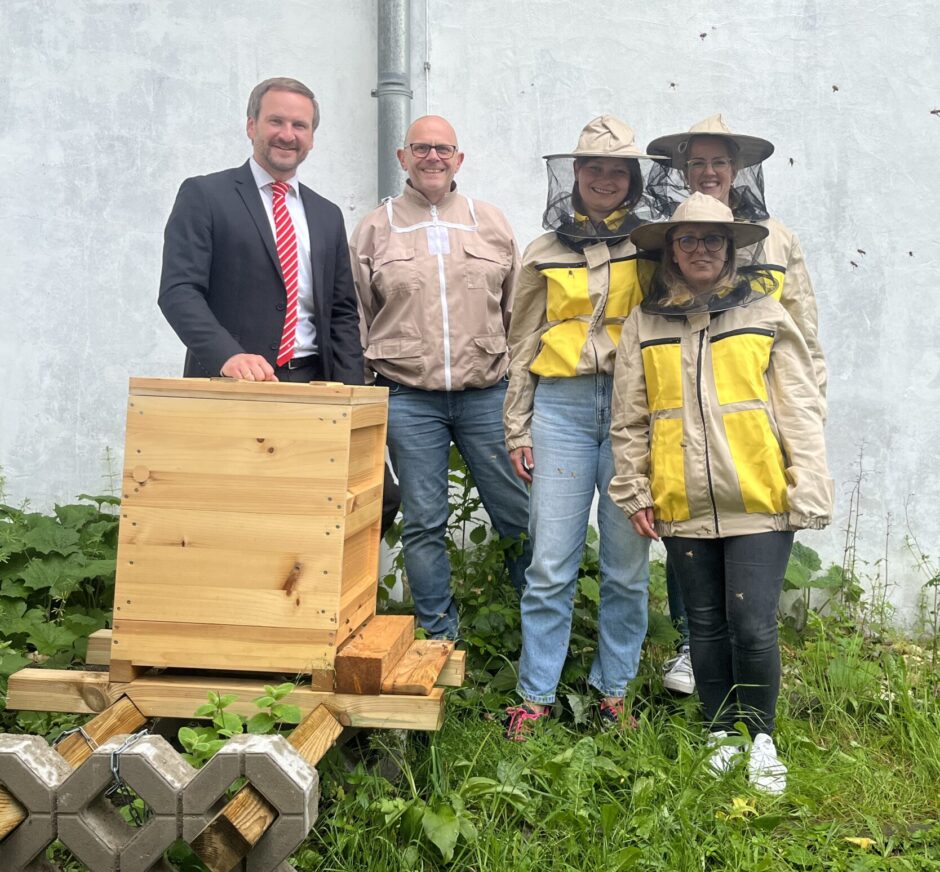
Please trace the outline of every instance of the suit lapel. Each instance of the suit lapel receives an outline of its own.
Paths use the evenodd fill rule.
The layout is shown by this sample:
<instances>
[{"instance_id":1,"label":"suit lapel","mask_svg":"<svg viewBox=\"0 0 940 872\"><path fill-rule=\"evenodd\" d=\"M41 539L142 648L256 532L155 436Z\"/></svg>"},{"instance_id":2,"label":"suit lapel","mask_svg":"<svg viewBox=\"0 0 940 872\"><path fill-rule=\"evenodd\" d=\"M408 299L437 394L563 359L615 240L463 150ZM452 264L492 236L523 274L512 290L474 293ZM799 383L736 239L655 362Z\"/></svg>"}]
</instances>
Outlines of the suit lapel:
<instances>
[{"instance_id":1,"label":"suit lapel","mask_svg":"<svg viewBox=\"0 0 940 872\"><path fill-rule=\"evenodd\" d=\"M300 191L307 221L311 256L311 266L313 290L314 308L318 322L322 323L320 319L324 299L325 236L322 218L312 191L304 185L300 184Z\"/></svg>"},{"instance_id":2,"label":"suit lapel","mask_svg":"<svg viewBox=\"0 0 940 872\"><path fill-rule=\"evenodd\" d=\"M249 164L248 162L236 169L236 190L244 203L260 235L274 266L283 283L283 276L271 227L257 186Z\"/></svg>"}]
</instances>

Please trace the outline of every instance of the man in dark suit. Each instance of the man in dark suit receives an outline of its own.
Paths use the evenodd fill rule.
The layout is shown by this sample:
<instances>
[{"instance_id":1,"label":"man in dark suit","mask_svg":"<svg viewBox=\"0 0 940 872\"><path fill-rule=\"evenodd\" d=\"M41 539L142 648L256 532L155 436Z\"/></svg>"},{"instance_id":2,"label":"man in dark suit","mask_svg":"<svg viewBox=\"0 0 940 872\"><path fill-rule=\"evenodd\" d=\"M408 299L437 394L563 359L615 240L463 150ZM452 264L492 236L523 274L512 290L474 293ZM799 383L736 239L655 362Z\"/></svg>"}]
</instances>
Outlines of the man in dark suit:
<instances>
[{"instance_id":1,"label":"man in dark suit","mask_svg":"<svg viewBox=\"0 0 940 872\"><path fill-rule=\"evenodd\" d=\"M351 384L364 383L357 307L350 269L344 222L339 208L297 181L296 169L312 148L320 111L313 93L296 79L276 78L261 82L252 92L248 105L247 134L253 145L253 155L243 166L184 181L166 227L159 307L188 350L184 376L227 376L246 379L306 381L323 378ZM296 320L292 346L279 356L281 342L291 339L288 328L291 304L278 251L273 207L275 182L287 183L286 204L296 240L297 269Z\"/></svg>"},{"instance_id":2,"label":"man in dark suit","mask_svg":"<svg viewBox=\"0 0 940 872\"><path fill-rule=\"evenodd\" d=\"M226 376L254 381L294 381L329 380L362 385L364 376L357 304L351 273L344 222L340 208L299 182L295 172L312 148L320 110L312 91L296 79L272 78L257 84L249 98L246 129L254 151L243 166L183 181L166 227L158 306L187 348L184 377ZM383 530L391 523L398 505L397 487L386 474Z\"/></svg>"}]
</instances>

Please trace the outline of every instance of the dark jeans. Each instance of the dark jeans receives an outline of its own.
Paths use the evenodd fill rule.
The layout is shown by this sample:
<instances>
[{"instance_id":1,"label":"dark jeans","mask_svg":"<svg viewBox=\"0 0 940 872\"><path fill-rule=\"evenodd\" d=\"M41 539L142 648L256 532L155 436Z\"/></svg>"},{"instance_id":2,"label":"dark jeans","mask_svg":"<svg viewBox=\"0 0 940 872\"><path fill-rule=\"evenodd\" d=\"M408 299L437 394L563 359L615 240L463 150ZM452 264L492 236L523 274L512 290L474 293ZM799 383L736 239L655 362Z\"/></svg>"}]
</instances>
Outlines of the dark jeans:
<instances>
[{"instance_id":1,"label":"dark jeans","mask_svg":"<svg viewBox=\"0 0 940 872\"><path fill-rule=\"evenodd\" d=\"M676 645L677 652L689 645L689 633L687 616L680 585L673 563L667 559L665 568L668 605L671 620L680 637Z\"/></svg>"},{"instance_id":2,"label":"dark jeans","mask_svg":"<svg viewBox=\"0 0 940 872\"><path fill-rule=\"evenodd\" d=\"M678 580L687 611L692 662L699 695L712 730L733 730L735 720L743 720L752 736L759 732L772 733L780 681L780 658L777 633L776 610L794 535L784 531L713 539L667 537L663 540Z\"/></svg>"}]
</instances>

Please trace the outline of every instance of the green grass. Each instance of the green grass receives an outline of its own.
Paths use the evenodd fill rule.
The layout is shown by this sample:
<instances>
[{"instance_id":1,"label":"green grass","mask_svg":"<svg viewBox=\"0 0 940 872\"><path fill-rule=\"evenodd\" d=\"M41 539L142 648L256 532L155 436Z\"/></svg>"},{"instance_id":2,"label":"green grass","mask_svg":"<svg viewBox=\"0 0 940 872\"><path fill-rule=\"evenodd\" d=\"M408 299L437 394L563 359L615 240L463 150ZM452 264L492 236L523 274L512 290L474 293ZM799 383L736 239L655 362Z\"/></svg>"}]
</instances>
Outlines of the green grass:
<instances>
[{"instance_id":1,"label":"green grass","mask_svg":"<svg viewBox=\"0 0 940 872\"><path fill-rule=\"evenodd\" d=\"M525 744L508 743L486 687L477 684L450 692L445 726L438 734L394 736L376 733L351 772L339 752L324 762L320 818L306 848L295 857L297 868L313 870L511 869L554 870L917 870L940 869L940 673L921 649L901 639L863 639L847 621L817 619L807 635L784 646L785 684L781 697L777 741L790 770L787 792L775 799L750 790L742 768L717 779L708 771L697 705L663 693L654 665L666 651L648 650L636 697L637 730L601 733L592 721L577 727L567 711L543 727Z\"/></svg>"}]
</instances>

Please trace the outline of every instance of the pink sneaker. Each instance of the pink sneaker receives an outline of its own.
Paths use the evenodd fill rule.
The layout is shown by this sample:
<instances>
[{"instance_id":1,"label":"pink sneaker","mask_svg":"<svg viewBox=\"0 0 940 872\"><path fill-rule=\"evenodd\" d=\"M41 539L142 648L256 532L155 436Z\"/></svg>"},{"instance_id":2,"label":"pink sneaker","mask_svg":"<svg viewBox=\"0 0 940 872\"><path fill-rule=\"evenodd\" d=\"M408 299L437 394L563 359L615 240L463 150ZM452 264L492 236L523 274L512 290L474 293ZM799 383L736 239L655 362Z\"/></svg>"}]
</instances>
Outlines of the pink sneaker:
<instances>
[{"instance_id":1,"label":"pink sneaker","mask_svg":"<svg viewBox=\"0 0 940 872\"><path fill-rule=\"evenodd\" d=\"M605 730L618 727L636 729L638 725L635 717L625 711L625 704L622 698L616 701L603 699L599 702L598 712L601 723L601 727Z\"/></svg>"},{"instance_id":2,"label":"pink sneaker","mask_svg":"<svg viewBox=\"0 0 940 872\"><path fill-rule=\"evenodd\" d=\"M506 708L507 723L505 737L512 741L522 742L526 741L534 723L540 719L549 717L549 709L536 709L524 703L516 706Z\"/></svg>"}]
</instances>

